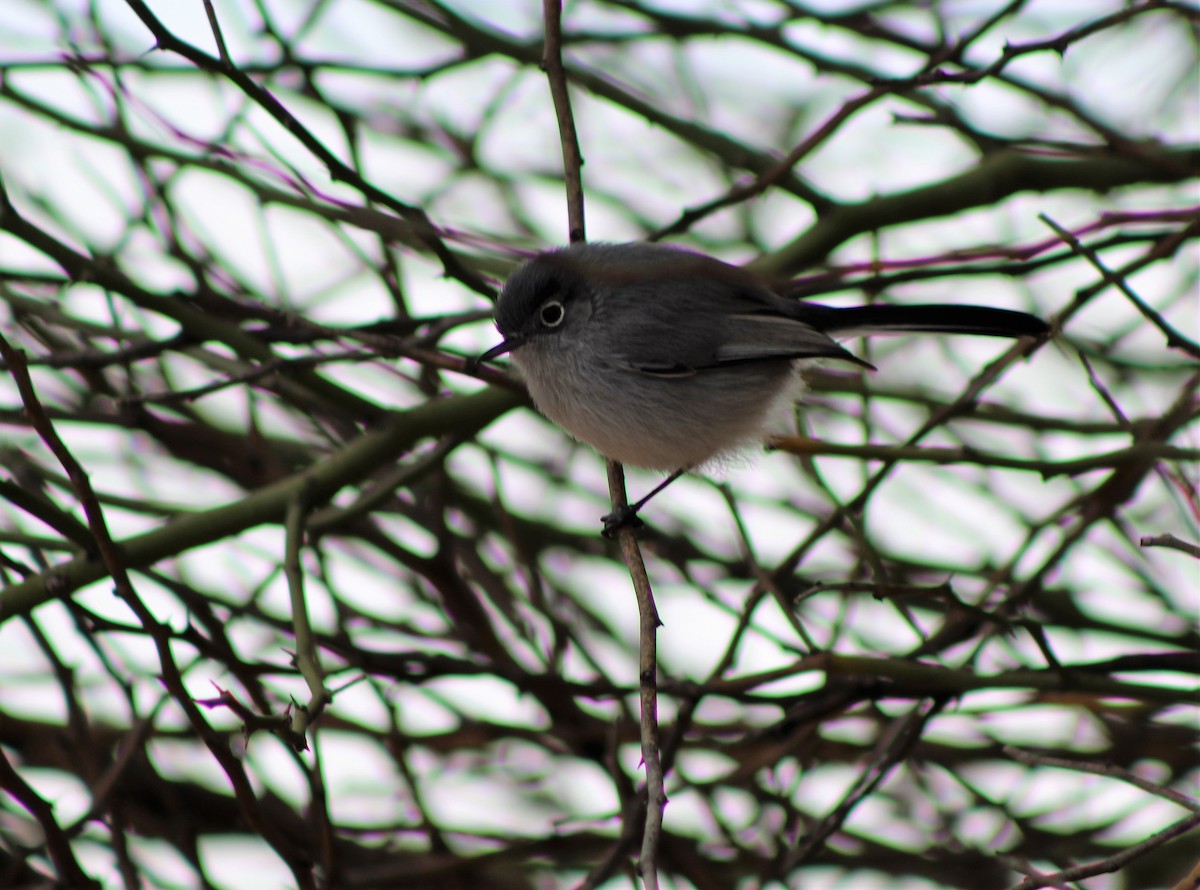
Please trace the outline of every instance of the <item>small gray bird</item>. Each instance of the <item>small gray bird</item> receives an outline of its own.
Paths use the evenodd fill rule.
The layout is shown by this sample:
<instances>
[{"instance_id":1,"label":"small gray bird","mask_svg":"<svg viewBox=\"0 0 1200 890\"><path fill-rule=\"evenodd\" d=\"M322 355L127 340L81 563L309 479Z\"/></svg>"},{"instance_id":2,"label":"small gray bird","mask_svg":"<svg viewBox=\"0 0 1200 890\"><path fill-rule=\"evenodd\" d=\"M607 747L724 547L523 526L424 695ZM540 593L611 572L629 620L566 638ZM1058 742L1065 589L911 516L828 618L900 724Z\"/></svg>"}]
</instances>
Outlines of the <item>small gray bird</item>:
<instances>
[{"instance_id":1,"label":"small gray bird","mask_svg":"<svg viewBox=\"0 0 1200 890\"><path fill-rule=\"evenodd\" d=\"M870 367L833 339L880 333L924 332L1013 337L1046 335L1047 324L1023 312L972 306L939 305L830 307L782 297L767 280L750 271L692 252L653 243L590 243L553 250L535 256L512 273L497 302L494 320L504 340L478 358L482 362L510 352L539 410L568 433L623 464L673 472L667 482L684 472L761 442L772 419L797 395L800 370L813 359L836 359ZM629 515L605 523L629 521Z\"/></svg>"}]
</instances>

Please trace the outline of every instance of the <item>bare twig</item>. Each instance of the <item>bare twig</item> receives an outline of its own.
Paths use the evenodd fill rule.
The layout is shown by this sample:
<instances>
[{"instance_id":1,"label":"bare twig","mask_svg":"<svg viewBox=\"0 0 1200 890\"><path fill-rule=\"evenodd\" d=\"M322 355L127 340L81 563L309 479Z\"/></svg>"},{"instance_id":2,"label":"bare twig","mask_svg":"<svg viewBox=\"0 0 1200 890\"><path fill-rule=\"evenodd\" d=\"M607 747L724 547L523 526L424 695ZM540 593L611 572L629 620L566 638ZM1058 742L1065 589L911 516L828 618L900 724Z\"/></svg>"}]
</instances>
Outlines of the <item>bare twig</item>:
<instances>
[{"instance_id":1,"label":"bare twig","mask_svg":"<svg viewBox=\"0 0 1200 890\"><path fill-rule=\"evenodd\" d=\"M102 885L83 870L75 856L68 837L55 818L54 808L23 779L7 758L4 750L0 747L0 788L15 798L34 818L45 835L46 845L50 859L57 871L58 880L66 885L84 888L98 888Z\"/></svg>"},{"instance_id":2,"label":"bare twig","mask_svg":"<svg viewBox=\"0 0 1200 890\"><path fill-rule=\"evenodd\" d=\"M1180 349L1193 358L1200 359L1200 345L1186 337L1167 322L1163 316L1135 293L1123 275L1108 268L1093 249L1086 246L1072 233L1045 214L1039 214L1039 218L1075 250L1085 257L1100 274L1105 282L1114 286L1134 305L1141 314L1165 335L1168 348ZM1184 231L1193 232L1200 230L1200 219L1193 219Z\"/></svg>"},{"instance_id":3,"label":"bare twig","mask_svg":"<svg viewBox=\"0 0 1200 890\"><path fill-rule=\"evenodd\" d=\"M304 572L301 558L305 537L305 524L311 509L312 485L303 485L296 492L288 507L285 520L286 548L284 567L288 585L296 644L295 662L309 689L310 697L308 704L296 707L291 727L301 745L304 741L306 731L320 716L330 698L324 679L310 622L304 583Z\"/></svg>"},{"instance_id":4,"label":"bare twig","mask_svg":"<svg viewBox=\"0 0 1200 890\"><path fill-rule=\"evenodd\" d=\"M1031 875L1013 886L1009 890L1030 890L1050 886L1058 887L1070 882L1077 882L1100 874L1113 873L1162 846L1167 842L1188 833L1200 826L1200 814L1192 814L1153 834L1145 840L1129 847L1114 855L1094 862L1065 869L1049 875Z\"/></svg>"},{"instance_id":5,"label":"bare twig","mask_svg":"<svg viewBox=\"0 0 1200 890\"><path fill-rule=\"evenodd\" d=\"M1029 751L1007 745L1003 749L1005 754L1024 764L1056 768L1098 775L1116 779L1165 799L1194 813L1200 813L1200 801L1182 794L1174 790L1149 781L1128 770L1109 763L1066 759Z\"/></svg>"},{"instance_id":6,"label":"bare twig","mask_svg":"<svg viewBox=\"0 0 1200 890\"><path fill-rule=\"evenodd\" d=\"M617 540L624 560L631 576L638 603L639 617L639 652L640 730L643 765L646 771L646 810L639 869L644 885L651 890L658 887L658 849L662 832L663 811L667 803L658 728L657 651L656 642L657 630L661 625L634 528L627 524L617 531ZM614 511L627 505L623 470L620 464L610 460L607 464L610 495Z\"/></svg>"},{"instance_id":7,"label":"bare twig","mask_svg":"<svg viewBox=\"0 0 1200 890\"><path fill-rule=\"evenodd\" d=\"M1142 537L1138 543L1143 547L1161 547L1178 550L1191 556L1200 559L1200 546L1180 539L1171 534L1167 533L1159 535Z\"/></svg>"},{"instance_id":8,"label":"bare twig","mask_svg":"<svg viewBox=\"0 0 1200 890\"><path fill-rule=\"evenodd\" d=\"M1039 473L1045 479L1061 476L1075 476L1148 460L1166 460L1193 461L1200 460L1200 449L1189 449L1158 442L1143 442L1110 452L1065 461L1039 460L1010 457L1006 455L981 453L972 448L942 448L876 444L853 445L814 440L803 437L776 437L770 440L770 447L796 455L840 457L879 461L903 461L907 463L930 463L939 465L970 464L987 467L1000 467Z\"/></svg>"},{"instance_id":9,"label":"bare twig","mask_svg":"<svg viewBox=\"0 0 1200 890\"><path fill-rule=\"evenodd\" d=\"M568 83L562 59L561 0L543 0L544 38L543 67L546 72L557 117L564 167L570 244L586 241L586 229L584 213L584 194L582 186L582 159L571 106Z\"/></svg>"},{"instance_id":10,"label":"bare twig","mask_svg":"<svg viewBox=\"0 0 1200 890\"><path fill-rule=\"evenodd\" d=\"M893 720L879 739L872 752L870 761L864 766L854 784L832 810L816 826L800 839L800 843L786 858L789 869L812 858L824 845L831 835L840 829L853 810L889 773L907 754L920 738L925 724L945 705L937 700L919 703L908 713Z\"/></svg>"}]
</instances>

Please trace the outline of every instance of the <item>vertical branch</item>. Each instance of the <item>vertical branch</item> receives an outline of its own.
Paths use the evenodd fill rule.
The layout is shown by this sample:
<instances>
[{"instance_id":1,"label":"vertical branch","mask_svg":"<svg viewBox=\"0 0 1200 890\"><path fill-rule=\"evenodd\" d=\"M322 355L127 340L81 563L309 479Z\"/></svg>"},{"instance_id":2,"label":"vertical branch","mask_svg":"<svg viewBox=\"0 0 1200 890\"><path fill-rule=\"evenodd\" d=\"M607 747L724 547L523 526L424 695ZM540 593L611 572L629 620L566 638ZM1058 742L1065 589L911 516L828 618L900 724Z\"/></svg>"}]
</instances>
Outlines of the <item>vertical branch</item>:
<instances>
[{"instance_id":1,"label":"vertical branch","mask_svg":"<svg viewBox=\"0 0 1200 890\"><path fill-rule=\"evenodd\" d=\"M666 801L657 716L657 667L656 634L660 623L642 556L633 530L627 526L618 533L619 546L633 583L639 607L639 645L640 733L642 760L646 770L646 813L639 864L644 886L657 889L657 852L662 829L662 819ZM545 38L542 64L547 76L556 112L563 155L570 243L584 242L586 236L581 168L583 163L577 138L562 55L561 0L543 0ZM623 468L618 462L608 460L606 464L611 503L614 510L627 505Z\"/></svg>"},{"instance_id":2,"label":"vertical branch","mask_svg":"<svg viewBox=\"0 0 1200 890\"><path fill-rule=\"evenodd\" d=\"M324 684L324 675L317 656L315 639L311 628L304 587L304 575L301 557L305 532L305 523L310 510L312 485L309 479L297 492L288 506L285 523L286 533L286 546L284 568L288 584L297 649L295 655L296 664L310 691L310 699L307 706L298 707L291 726L298 736L297 744L303 746L307 729L319 716L330 699Z\"/></svg>"},{"instance_id":3,"label":"vertical branch","mask_svg":"<svg viewBox=\"0 0 1200 890\"><path fill-rule=\"evenodd\" d=\"M557 0L543 0L545 38L542 65L547 76L557 118L563 157L570 243L584 242L586 237L581 169L583 164L571 108L566 76L562 61L561 3Z\"/></svg>"},{"instance_id":4,"label":"vertical branch","mask_svg":"<svg viewBox=\"0 0 1200 890\"><path fill-rule=\"evenodd\" d=\"M639 683L640 715L639 724L642 759L646 772L646 812L639 866L645 888L657 888L657 854L666 802L665 786L657 716L657 667L656 638L657 628L661 625L635 531L628 523L619 529L617 538L621 553L633 581L639 609ZM623 467L619 462L610 460L606 462L610 495L614 511L627 505Z\"/></svg>"}]
</instances>

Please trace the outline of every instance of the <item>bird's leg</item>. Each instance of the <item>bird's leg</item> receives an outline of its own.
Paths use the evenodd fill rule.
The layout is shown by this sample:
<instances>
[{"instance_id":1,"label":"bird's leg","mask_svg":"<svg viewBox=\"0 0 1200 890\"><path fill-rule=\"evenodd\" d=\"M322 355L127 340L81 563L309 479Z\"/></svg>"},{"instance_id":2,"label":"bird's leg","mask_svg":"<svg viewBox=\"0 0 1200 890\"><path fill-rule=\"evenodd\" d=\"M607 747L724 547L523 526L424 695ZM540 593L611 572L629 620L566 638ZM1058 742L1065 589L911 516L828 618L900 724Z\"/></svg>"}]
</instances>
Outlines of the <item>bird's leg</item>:
<instances>
[{"instance_id":1,"label":"bird's leg","mask_svg":"<svg viewBox=\"0 0 1200 890\"><path fill-rule=\"evenodd\" d=\"M681 468L672 472L669 476L646 495L632 505L625 505L617 508L602 518L604 526L602 533L605 538L614 538L619 530L626 527L639 528L645 524L637 517L638 512L656 495L685 473L687 468Z\"/></svg>"}]
</instances>

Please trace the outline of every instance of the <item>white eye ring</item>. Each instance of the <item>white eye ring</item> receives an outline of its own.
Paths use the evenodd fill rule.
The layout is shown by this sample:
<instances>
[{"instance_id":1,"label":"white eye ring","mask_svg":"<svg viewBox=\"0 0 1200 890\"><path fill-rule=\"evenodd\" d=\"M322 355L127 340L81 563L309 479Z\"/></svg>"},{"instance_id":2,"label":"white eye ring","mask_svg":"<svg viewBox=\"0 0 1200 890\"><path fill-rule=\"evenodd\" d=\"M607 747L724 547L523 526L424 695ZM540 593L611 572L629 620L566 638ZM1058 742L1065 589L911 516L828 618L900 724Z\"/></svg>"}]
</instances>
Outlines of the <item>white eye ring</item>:
<instances>
[{"instance_id":1,"label":"white eye ring","mask_svg":"<svg viewBox=\"0 0 1200 890\"><path fill-rule=\"evenodd\" d=\"M542 324L546 327L553 328L559 326L565 319L565 308L562 302L555 300L548 300L539 308L539 318Z\"/></svg>"}]
</instances>

